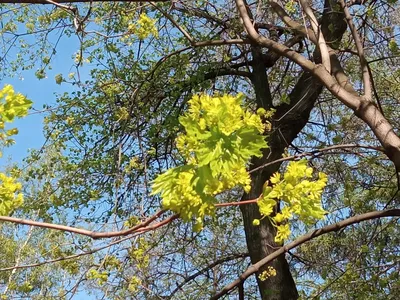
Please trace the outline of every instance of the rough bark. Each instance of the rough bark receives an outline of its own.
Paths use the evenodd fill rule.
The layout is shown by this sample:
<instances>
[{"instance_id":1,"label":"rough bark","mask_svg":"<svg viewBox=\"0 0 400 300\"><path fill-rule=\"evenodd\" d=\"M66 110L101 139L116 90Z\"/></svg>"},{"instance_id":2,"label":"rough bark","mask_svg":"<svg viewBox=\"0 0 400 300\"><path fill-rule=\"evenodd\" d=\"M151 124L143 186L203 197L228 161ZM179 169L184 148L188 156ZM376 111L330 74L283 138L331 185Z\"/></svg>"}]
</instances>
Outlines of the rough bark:
<instances>
[{"instance_id":1,"label":"rough bark","mask_svg":"<svg viewBox=\"0 0 400 300\"><path fill-rule=\"evenodd\" d=\"M281 157L284 150L296 137L302 128L306 125L311 110L322 89L322 85L318 82L309 73L304 73L300 78L296 87L292 92L290 96L291 104L280 106L274 118L280 121L275 121L273 125L273 133L269 136L268 141L270 148L265 151L263 157L259 159L253 159L251 166L254 168ZM255 263L273 252L277 246L274 241L275 233L275 229L267 219L264 219L259 226L252 226L252 220L260 218L258 207L255 203L254 205L249 205L241 206L243 218L247 244L252 263ZM262 299L284 300L297 299L298 296L295 284L284 256L283 255L270 264L277 270L277 276L271 278L265 281L261 281L257 278ZM280 164L275 164L261 170L252 174L252 188L251 192L243 197L243 200L256 198L261 194L263 185L275 171L279 168ZM260 92L256 88L256 93Z\"/></svg>"},{"instance_id":2,"label":"rough bark","mask_svg":"<svg viewBox=\"0 0 400 300\"><path fill-rule=\"evenodd\" d=\"M322 90L322 84L309 73L303 72L294 88L289 96L291 104L284 104L279 106L274 117L272 133L268 137L269 148L264 151L263 157L252 159L251 168L255 168L271 161L281 158L285 148L288 147L307 123L310 113L314 106L316 101ZM277 246L274 241L275 229L266 217L259 226L252 226L252 220L260 218L258 206L254 204L241 206L247 244L252 264L256 263L274 251ZM275 300L290 300L298 298L298 293L285 256L281 255L269 264L276 269L277 275L265 281L258 280L258 276L266 266L257 273L257 281L262 299ZM266 60L260 57L260 49L254 47L252 51L254 64L252 80L258 105L267 109L272 108L272 104L265 64L261 63ZM342 13L332 13L331 4L326 0L325 9L321 22L327 43L332 47L336 46L346 29ZM281 164L274 164L251 174L252 184L251 192L243 196L243 200L256 198L261 194L263 185L273 173L277 171ZM335 31L326 29L331 23L335 24ZM318 61L320 56L317 51L314 55Z\"/></svg>"}]
</instances>

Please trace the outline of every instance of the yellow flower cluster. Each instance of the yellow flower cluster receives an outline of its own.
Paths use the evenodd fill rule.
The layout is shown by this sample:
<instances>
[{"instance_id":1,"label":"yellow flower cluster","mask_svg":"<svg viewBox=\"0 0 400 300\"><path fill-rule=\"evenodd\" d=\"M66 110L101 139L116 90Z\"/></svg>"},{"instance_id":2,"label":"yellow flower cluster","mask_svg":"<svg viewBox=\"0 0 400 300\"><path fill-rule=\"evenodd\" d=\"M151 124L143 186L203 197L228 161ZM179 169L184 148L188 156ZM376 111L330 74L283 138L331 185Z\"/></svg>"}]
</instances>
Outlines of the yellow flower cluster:
<instances>
[{"instance_id":1,"label":"yellow flower cluster","mask_svg":"<svg viewBox=\"0 0 400 300\"><path fill-rule=\"evenodd\" d=\"M214 97L204 94L193 96L191 100L189 100L189 114L185 117L194 120L199 123L199 127L203 130L206 130L206 128L217 127L226 137L243 128L256 129L261 133L265 132L265 126L259 117L268 113L263 109L258 109L258 114L254 114L242 108L244 96L241 93L234 97L230 95L225 95Z\"/></svg>"},{"instance_id":2,"label":"yellow flower cluster","mask_svg":"<svg viewBox=\"0 0 400 300\"><path fill-rule=\"evenodd\" d=\"M265 130L265 125L262 121L260 115L265 116L267 112L260 110L257 115L242 109L243 95L239 94L238 96L225 95L212 97L207 95L197 95L190 99L188 112L179 119L186 132L181 134L177 137L176 144L178 150L186 161L187 165L168 170L163 174L159 175L153 183L153 194L161 193L163 207L180 214L183 220L188 221L195 217L195 230L200 230L205 216L214 214L216 200L215 195L236 186L242 186L246 192L250 190L250 177L246 169L246 165L252 156L262 156L261 149L268 147L262 134Z\"/></svg>"},{"instance_id":3,"label":"yellow flower cluster","mask_svg":"<svg viewBox=\"0 0 400 300\"><path fill-rule=\"evenodd\" d=\"M271 277L273 277L277 275L276 269L271 266L268 266L266 270L259 274L258 278L262 281L264 281Z\"/></svg>"},{"instance_id":4,"label":"yellow flower cluster","mask_svg":"<svg viewBox=\"0 0 400 300\"><path fill-rule=\"evenodd\" d=\"M130 24L128 27L128 31L133 33L137 35L140 40L145 40L148 36L153 35L154 37L158 37L158 31L156 25L155 27L156 20L151 18L146 14L142 13L136 23L137 24Z\"/></svg>"},{"instance_id":5,"label":"yellow flower cluster","mask_svg":"<svg viewBox=\"0 0 400 300\"><path fill-rule=\"evenodd\" d=\"M134 246L129 249L128 253L130 258L134 260L136 263L136 267L141 270L145 269L149 266L150 262L150 257L148 253L150 247L149 243L144 239L146 238L139 238L137 242L137 246Z\"/></svg>"},{"instance_id":6,"label":"yellow flower cluster","mask_svg":"<svg viewBox=\"0 0 400 300\"><path fill-rule=\"evenodd\" d=\"M161 192L162 200L162 206L175 212L180 213L181 218L185 221L190 221L192 217L196 217L195 227L195 231L201 230L204 216L209 215L214 215L214 205L217 200L213 197L209 196L205 193L201 194L196 189L196 187L193 183L196 175L194 167L187 170L181 169L171 169L165 172L163 178L170 181L172 189L167 188ZM157 184L152 187L157 189ZM167 175L173 175L170 177Z\"/></svg>"},{"instance_id":7,"label":"yellow flower cluster","mask_svg":"<svg viewBox=\"0 0 400 300\"><path fill-rule=\"evenodd\" d=\"M97 280L98 284L100 285L104 285L108 280L108 271L103 271L99 272L99 271L95 269L91 269L87 272L86 276L88 280Z\"/></svg>"},{"instance_id":8,"label":"yellow flower cluster","mask_svg":"<svg viewBox=\"0 0 400 300\"><path fill-rule=\"evenodd\" d=\"M0 107L0 128L4 128L4 122L11 122L17 117L22 117L26 115L28 111L32 104L32 102L26 98L26 97L19 93L15 93L13 87L10 85L5 85L3 89L0 90L0 100L1 98Z\"/></svg>"},{"instance_id":9,"label":"yellow flower cluster","mask_svg":"<svg viewBox=\"0 0 400 300\"><path fill-rule=\"evenodd\" d=\"M138 292L139 288L139 287L142 283L142 282L140 278L136 276L132 276L129 281L128 290L129 291L132 293L134 293Z\"/></svg>"},{"instance_id":10,"label":"yellow flower cluster","mask_svg":"<svg viewBox=\"0 0 400 300\"><path fill-rule=\"evenodd\" d=\"M14 128L5 131L5 123L14 121L15 117L22 117L26 115L32 103L32 102L20 93L15 93L13 87L10 85L5 85L3 89L0 90L0 141L2 145L8 146L14 142L12 139L9 139L10 136L18 134L18 130ZM21 184L16 182L16 178L10 177L3 173L0 173L0 215L7 215L23 204L23 194L20 192L22 188Z\"/></svg>"},{"instance_id":11,"label":"yellow flower cluster","mask_svg":"<svg viewBox=\"0 0 400 300\"><path fill-rule=\"evenodd\" d=\"M280 173L275 173L270 179L264 186L263 193L258 201L259 210L263 218L271 215L280 199L285 205L274 217L270 218L277 229L277 234L275 238L276 242L280 243L289 237L291 232L289 224L287 223L294 213L300 218L298 219L307 224L323 218L326 212L321 205L321 200L322 192L325 187L327 182L327 178L326 174L320 172L317 180L310 180L313 176L313 169L307 166L307 160L299 160L301 161L290 162L286 172L282 179ZM253 225L259 225L259 220L254 220Z\"/></svg>"},{"instance_id":12,"label":"yellow flower cluster","mask_svg":"<svg viewBox=\"0 0 400 300\"><path fill-rule=\"evenodd\" d=\"M23 194L20 192L22 188L21 184L16 182L16 179L12 177L9 177L3 173L0 173L0 215L4 216L10 214L13 210L17 208L23 204Z\"/></svg>"}]
</instances>

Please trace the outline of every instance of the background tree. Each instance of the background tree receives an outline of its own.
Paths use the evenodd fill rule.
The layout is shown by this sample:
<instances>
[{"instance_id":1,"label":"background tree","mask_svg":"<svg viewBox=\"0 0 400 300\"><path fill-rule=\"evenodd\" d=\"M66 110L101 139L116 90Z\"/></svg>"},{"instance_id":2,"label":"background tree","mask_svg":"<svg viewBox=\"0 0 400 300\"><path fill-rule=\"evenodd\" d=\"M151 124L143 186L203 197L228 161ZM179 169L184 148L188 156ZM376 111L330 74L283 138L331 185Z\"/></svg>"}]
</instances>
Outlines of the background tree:
<instances>
[{"instance_id":1,"label":"background tree","mask_svg":"<svg viewBox=\"0 0 400 300\"><path fill-rule=\"evenodd\" d=\"M218 209L214 219L206 219L203 232L194 233L190 224L174 221L167 213L157 228L144 235L147 224L136 226L160 210L160 199L151 195L151 180L165 169L185 163L175 147L175 137L182 128L178 121L193 94L204 92L211 94L243 92L246 96L246 107L254 112L259 108L276 109L267 138L269 147L260 158L254 158L249 167L251 174L251 190L247 195L237 188L219 195L220 203L258 198L266 181L288 160L308 157L314 168L328 174L329 182L323 202L328 213L325 220L311 226L305 226L293 221L294 236L299 236L308 230L371 211L398 207L398 173L400 166L400 141L395 132L398 119L397 63L398 59L396 5L394 1L257 1L250 3L237 1L141 1L20 1L18 5L1 4L2 68L3 76L22 75L26 70L35 72L37 79L45 79L60 50L58 46L65 39L77 43L69 74L56 74L54 80L68 89L68 93L57 95L56 102L45 107L45 145L39 151L33 151L20 168L26 199L24 205L13 216L110 233L103 236L113 239L101 240L98 235L86 232L62 234L34 227L21 227L11 234L9 224L2 226L4 247L18 249L8 262L4 259L2 281L4 296L57 297L71 298L82 288L101 297L120 299L135 297L139 299L180 298L199 299L222 296L229 291L232 297L261 299L332 298L390 298L399 293L398 222L396 218L380 219L399 211L369 216L378 220L354 225L347 223L335 234L324 235L300 246L255 269L257 276L235 282L228 288L218 292L242 273L250 263L256 264L281 247L274 240L276 230L267 217L262 219L259 226L253 226L253 219L261 219L257 203L240 205L241 216L236 206ZM260 276L269 267L276 269L276 275L261 281ZM48 280L38 281L51 265L54 275ZM36 264L39 260L43 265L30 269L14 266ZM33 253L23 249L42 249ZM133 227L131 232L120 231Z\"/></svg>"}]
</instances>

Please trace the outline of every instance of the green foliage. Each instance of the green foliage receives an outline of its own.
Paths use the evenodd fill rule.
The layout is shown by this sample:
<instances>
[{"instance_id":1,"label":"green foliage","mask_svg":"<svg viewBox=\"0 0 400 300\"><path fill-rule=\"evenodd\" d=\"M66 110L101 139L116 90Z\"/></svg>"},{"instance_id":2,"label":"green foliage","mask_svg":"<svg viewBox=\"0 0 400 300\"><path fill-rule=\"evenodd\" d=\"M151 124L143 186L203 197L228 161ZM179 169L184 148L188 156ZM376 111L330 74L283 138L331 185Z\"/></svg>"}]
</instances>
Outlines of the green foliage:
<instances>
[{"instance_id":1,"label":"green foliage","mask_svg":"<svg viewBox=\"0 0 400 300\"><path fill-rule=\"evenodd\" d=\"M291 0L287 2L286 1L285 8L287 11L287 12L291 13L295 13L296 11L296 2L292 0Z\"/></svg>"},{"instance_id":2,"label":"green foliage","mask_svg":"<svg viewBox=\"0 0 400 300\"><path fill-rule=\"evenodd\" d=\"M3 145L7 146L15 142L8 137L18 134L18 131L16 128L5 130L5 122L13 122L15 118L20 118L27 115L28 111L32 104L33 103L20 93L15 93L13 87L10 85L5 85L3 89L0 90L0 138ZM0 215L7 215L23 204L23 194L21 193L22 185L16 181L17 179L13 177L10 177L3 173L0 173Z\"/></svg>"},{"instance_id":3,"label":"green foliage","mask_svg":"<svg viewBox=\"0 0 400 300\"><path fill-rule=\"evenodd\" d=\"M139 18L136 23L133 23L128 26L128 30L133 33L137 35L140 40L143 40L152 34L154 37L158 37L158 31L155 25L156 21L148 16L147 14L143 13L141 14L140 14Z\"/></svg>"},{"instance_id":4,"label":"green foliage","mask_svg":"<svg viewBox=\"0 0 400 300\"><path fill-rule=\"evenodd\" d=\"M228 44L186 48L189 42L169 19L153 6L143 3L124 1L75 3L77 14L53 5L2 5L1 43L4 50L0 73L28 78L26 71L36 73L38 79L49 78L48 90L55 84L69 93L58 95L55 105L46 105L45 135L47 142L43 149L33 151L21 169L24 179L24 205L12 213L18 217L83 227L93 230L114 230L122 226L131 227L159 209L158 199L149 195L149 181L163 169L182 164L182 158L194 168L181 169L175 180L182 176L194 198L199 197L196 189L211 169L210 164L198 167L200 157L206 161L208 153L186 153L190 145L186 140L177 151L173 142L180 127L178 118L193 93L246 93L246 104L253 110L256 104L252 76L255 59L248 44ZM146 247L137 242L125 241L97 253L70 260L28 269L16 269L13 279L10 271L0 273L0 281L8 287L8 299L66 299L76 290L86 289L100 298L121 299L139 298L206 299L248 268L249 260L244 258L226 262L191 280L169 298L170 289L211 263L232 254L247 253L239 208L215 210L215 218L206 218L207 225L202 232L194 234L187 223L175 222L146 234ZM325 235L293 250L291 269L304 299L394 299L399 294L398 259L399 231L398 221L382 221L352 226L335 234ZM330 212L318 225L331 224L350 216L384 207L397 189L392 170L383 154L354 150L314 157L312 163L329 176L323 207ZM398 28L398 12L385 1L378 1L376 5L350 7L366 49L365 53L385 115L398 131L399 76L396 35ZM292 154L339 143L376 144L376 139L357 119L324 91L310 115L310 121L294 141L281 140ZM3 224L0 246L2 267L36 263L90 250L106 242L99 240L93 243L63 234L57 239L45 230L35 229L25 248L27 227ZM198 42L243 38L247 35L230 1L185 1L171 7L171 3L156 3ZM297 83L303 70L283 57L266 70L274 107L280 110L271 135L286 135L288 117L296 119L310 96ZM358 88L360 80L360 68L351 33L347 31L343 40L328 41L337 47L341 66ZM308 229L280 198L269 198L283 206L278 214L268 216L276 226L282 226L278 240L286 238L291 230L296 237ZM258 22L277 26L278 42L293 41L297 31L282 27L270 10L260 10L260 1L248 5ZM242 189L238 187L210 197L215 202L232 202L242 198ZM280 4L296 20L302 21L301 11L295 1L285 1ZM255 279L248 278L244 286L248 299L259 298ZM311 60L313 47L301 42L291 47ZM322 24L323 34L329 35L337 29L336 23L327 21L328 26ZM73 57L61 57L65 43L76 48ZM258 28L260 34L275 38L273 28ZM272 160L281 157L272 143L271 155L262 159ZM206 139L190 147L215 151L213 147L204 145ZM8 128L2 131L9 142L17 130ZM51 65L55 59L67 69L51 71ZM89 269L96 269L95 280L84 280ZM323 10L321 6L311 4L319 21ZM294 94L304 92L305 99L296 104ZM272 273L267 272L258 278L273 282ZM75 32L74 20L82 23L81 31ZM334 12L341 11L340 4L333 0ZM394 198L388 207L398 207L398 200ZM13 172L9 175L15 179L21 177ZM177 185L184 193L185 183ZM270 173L267 166L260 174ZM263 51L263 57L268 58L271 54ZM198 217L196 209L191 219ZM263 184L256 180L254 187ZM263 211L271 210L267 204Z\"/></svg>"},{"instance_id":5,"label":"green foliage","mask_svg":"<svg viewBox=\"0 0 400 300\"><path fill-rule=\"evenodd\" d=\"M9 214L17 208L23 204L23 195L21 192L22 187L21 183L16 182L16 179L12 177L8 177L5 173L0 173L0 215L4 216Z\"/></svg>"},{"instance_id":6,"label":"green foliage","mask_svg":"<svg viewBox=\"0 0 400 300\"><path fill-rule=\"evenodd\" d=\"M0 124L4 129L4 122L13 122L16 117L23 117L27 115L28 111L32 104L32 102L20 93L15 93L13 87L10 85L5 85L3 89L0 90L0 100L1 98L0 107Z\"/></svg>"},{"instance_id":7,"label":"green foliage","mask_svg":"<svg viewBox=\"0 0 400 300\"><path fill-rule=\"evenodd\" d=\"M395 39L391 39L388 44L389 49L392 53L397 54L399 49L398 45Z\"/></svg>"},{"instance_id":8,"label":"green foliage","mask_svg":"<svg viewBox=\"0 0 400 300\"><path fill-rule=\"evenodd\" d=\"M55 80L56 84L60 85L64 80L64 79L62 75L63 74L58 74L55 76Z\"/></svg>"},{"instance_id":9,"label":"green foliage","mask_svg":"<svg viewBox=\"0 0 400 300\"><path fill-rule=\"evenodd\" d=\"M87 279L92 280L97 280L97 281L99 285L103 285L107 282L108 278L108 273L107 271L103 271L99 272L98 270L94 269L90 269L87 274Z\"/></svg>"},{"instance_id":10,"label":"green foliage","mask_svg":"<svg viewBox=\"0 0 400 300\"><path fill-rule=\"evenodd\" d=\"M139 238L136 246L133 246L129 249L128 254L131 259L134 260L136 265L138 269L142 271L148 268L150 261L150 257L148 253L150 246L150 244L143 238Z\"/></svg>"},{"instance_id":11,"label":"green foliage","mask_svg":"<svg viewBox=\"0 0 400 300\"><path fill-rule=\"evenodd\" d=\"M313 181L313 169L307 166L307 161L303 159L298 161L290 162L282 179L280 173L275 173L265 185L261 196L257 203L261 214L262 218L271 216L279 201L284 204L283 208L270 219L277 229L277 234L275 238L276 243L280 243L287 239L291 233L289 224L287 222L291 219L293 215L297 215L299 220L307 224L311 224L317 220L322 219L326 213L321 205L321 200L322 192L327 183L327 177L325 173L320 172L317 179ZM252 225L259 225L259 220L254 220Z\"/></svg>"},{"instance_id":12,"label":"green foliage","mask_svg":"<svg viewBox=\"0 0 400 300\"><path fill-rule=\"evenodd\" d=\"M196 218L195 230L201 230L204 216L214 215L214 206L217 201L215 195L239 185L243 187L246 191L250 191L250 177L245 167L252 156L262 156L261 149L268 147L262 135L267 127L261 120L261 116L270 116L264 110L260 110L258 116L242 108L243 97L240 93L237 97L228 95L212 97L207 95L194 96L189 102L189 111L178 120L186 131L177 137L176 142L178 150L186 161L186 165L170 169L156 178L153 183L153 194L161 194L163 207L180 214L181 218L186 221Z\"/></svg>"}]
</instances>

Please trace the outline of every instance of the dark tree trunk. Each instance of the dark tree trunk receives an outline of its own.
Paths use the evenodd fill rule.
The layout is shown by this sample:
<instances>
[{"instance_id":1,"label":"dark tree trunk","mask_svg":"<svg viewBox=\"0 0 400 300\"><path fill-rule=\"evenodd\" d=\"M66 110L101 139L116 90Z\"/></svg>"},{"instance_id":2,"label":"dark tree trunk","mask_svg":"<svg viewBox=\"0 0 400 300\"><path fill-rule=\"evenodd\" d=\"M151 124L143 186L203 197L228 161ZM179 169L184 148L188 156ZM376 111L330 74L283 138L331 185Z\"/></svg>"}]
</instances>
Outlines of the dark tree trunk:
<instances>
[{"instance_id":1,"label":"dark tree trunk","mask_svg":"<svg viewBox=\"0 0 400 300\"><path fill-rule=\"evenodd\" d=\"M271 161L281 158L285 148L295 139L297 135L307 122L311 110L314 106L316 100L322 89L321 84L314 80L311 75L304 73L299 80L297 86L290 95L291 103L290 105L281 106L274 117L279 121L274 122L273 131L267 140L270 148L265 151L263 157L259 159L253 159L251 168L255 168ZM253 219L260 218L257 204L241 206L247 243L252 263L255 263L274 251L279 246L275 244L274 240L275 234L275 230L266 217L259 226L252 226ZM277 275L265 281L260 281L257 276L258 283L262 299L285 300L297 299L298 296L296 287L284 256L282 256L270 264L277 270ZM272 174L278 170L280 164L274 164L251 174L252 182L252 188L251 192L243 197L243 199L252 199L256 198L261 194L263 185L269 178Z\"/></svg>"},{"instance_id":2,"label":"dark tree trunk","mask_svg":"<svg viewBox=\"0 0 400 300\"><path fill-rule=\"evenodd\" d=\"M322 86L311 74L304 72L299 79L289 96L291 104L284 104L279 106L273 118L273 127L268 139L269 148L264 151L263 157L253 159L250 169L253 169L275 160L281 158L285 148L289 146L306 124L317 99L322 90ZM266 217L259 226L252 226L253 220L260 218L257 204L241 206L247 245L252 263L256 263L279 247L274 241L275 229ZM259 280L257 272L257 280L262 300L290 300L298 298L298 293L286 259L283 255L269 264L276 269L277 275L264 281ZM259 47L252 47L253 65L252 81L256 96L257 105L268 110L273 106L268 82L266 61L270 62L272 57L277 57L273 53L268 60ZM342 13L332 11L331 7L339 7L332 5L334 1L326 0L324 13L321 22L325 39L332 48L336 47L346 29L346 25ZM274 164L251 174L252 184L251 192L243 196L243 200L254 199L260 196L264 184L274 172L278 170L280 164ZM317 52L313 54L317 61L319 56ZM333 30L328 28L329 24L334 24Z\"/></svg>"}]
</instances>

